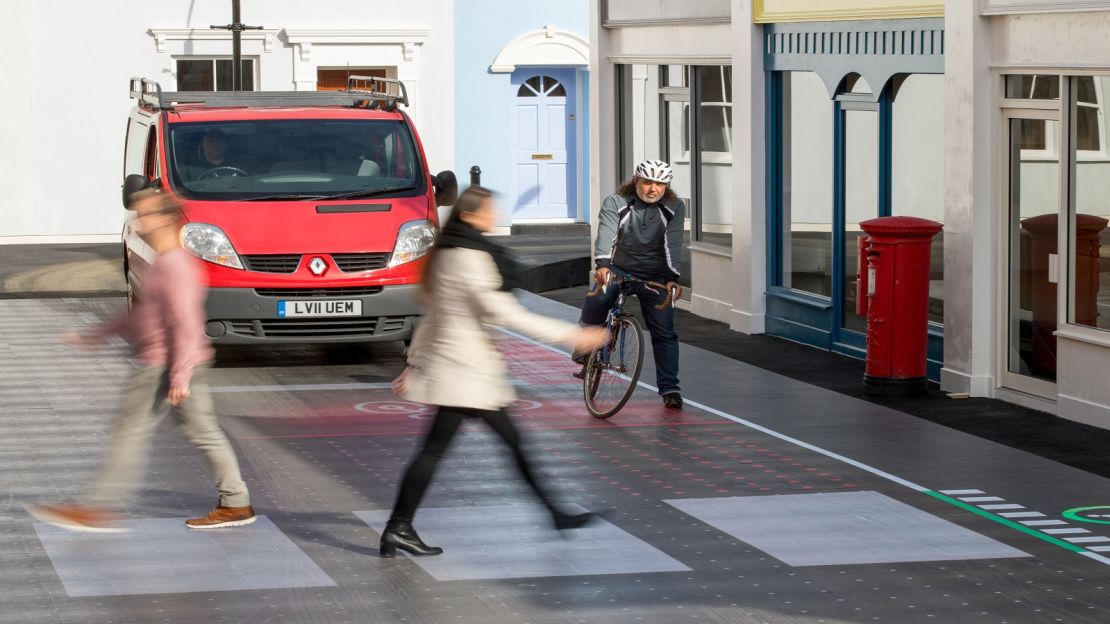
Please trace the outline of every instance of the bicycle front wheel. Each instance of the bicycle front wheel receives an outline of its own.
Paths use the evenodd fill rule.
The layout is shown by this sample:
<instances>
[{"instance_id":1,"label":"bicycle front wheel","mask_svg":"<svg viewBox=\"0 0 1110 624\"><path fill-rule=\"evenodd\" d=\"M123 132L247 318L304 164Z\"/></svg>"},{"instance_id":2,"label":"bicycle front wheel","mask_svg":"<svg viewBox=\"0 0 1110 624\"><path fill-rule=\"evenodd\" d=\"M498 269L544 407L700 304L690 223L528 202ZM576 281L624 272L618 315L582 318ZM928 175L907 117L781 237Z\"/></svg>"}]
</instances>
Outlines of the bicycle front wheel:
<instances>
[{"instance_id":1,"label":"bicycle front wheel","mask_svg":"<svg viewBox=\"0 0 1110 624\"><path fill-rule=\"evenodd\" d=\"M589 411L595 418L609 418L624 406L634 391L642 368L644 353L641 327L633 317L620 317L613 323L611 340L607 345L593 352L588 359L583 380L584 400Z\"/></svg>"}]
</instances>

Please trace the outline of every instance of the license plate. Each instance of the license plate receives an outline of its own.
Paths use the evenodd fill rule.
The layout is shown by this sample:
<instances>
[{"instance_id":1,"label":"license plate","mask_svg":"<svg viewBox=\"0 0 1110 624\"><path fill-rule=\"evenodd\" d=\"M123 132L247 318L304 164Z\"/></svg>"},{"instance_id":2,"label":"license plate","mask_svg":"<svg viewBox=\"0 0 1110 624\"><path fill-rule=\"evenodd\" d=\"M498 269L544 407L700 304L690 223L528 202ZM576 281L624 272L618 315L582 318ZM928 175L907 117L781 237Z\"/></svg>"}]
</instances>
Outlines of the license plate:
<instances>
[{"instance_id":1,"label":"license plate","mask_svg":"<svg viewBox=\"0 0 1110 624\"><path fill-rule=\"evenodd\" d=\"M302 317L345 317L362 315L362 300L283 300L277 302L277 316L281 318Z\"/></svg>"}]
</instances>

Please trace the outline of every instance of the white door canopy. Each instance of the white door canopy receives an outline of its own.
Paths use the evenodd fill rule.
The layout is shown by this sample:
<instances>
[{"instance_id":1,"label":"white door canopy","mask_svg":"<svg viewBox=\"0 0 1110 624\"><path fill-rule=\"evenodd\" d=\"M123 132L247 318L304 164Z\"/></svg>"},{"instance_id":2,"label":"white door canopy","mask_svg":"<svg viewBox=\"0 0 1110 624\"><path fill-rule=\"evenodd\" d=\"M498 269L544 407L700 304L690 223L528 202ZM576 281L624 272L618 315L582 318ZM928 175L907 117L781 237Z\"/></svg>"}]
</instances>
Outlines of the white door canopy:
<instances>
[{"instance_id":1,"label":"white door canopy","mask_svg":"<svg viewBox=\"0 0 1110 624\"><path fill-rule=\"evenodd\" d=\"M504 47L494 60L489 69L495 73L506 73L514 71L518 66L571 67L589 67L589 44L577 35L548 26L542 29L527 33L518 37Z\"/></svg>"}]
</instances>

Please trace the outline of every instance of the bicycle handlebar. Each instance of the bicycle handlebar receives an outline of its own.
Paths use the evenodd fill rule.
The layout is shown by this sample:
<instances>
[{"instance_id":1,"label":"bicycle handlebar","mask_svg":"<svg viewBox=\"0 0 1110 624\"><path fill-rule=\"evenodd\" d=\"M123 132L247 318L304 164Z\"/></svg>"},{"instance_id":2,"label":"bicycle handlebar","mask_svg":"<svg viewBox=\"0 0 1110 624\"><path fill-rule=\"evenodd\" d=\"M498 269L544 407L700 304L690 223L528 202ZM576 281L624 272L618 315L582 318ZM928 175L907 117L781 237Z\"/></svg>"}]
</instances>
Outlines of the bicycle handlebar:
<instances>
[{"instance_id":1,"label":"bicycle handlebar","mask_svg":"<svg viewBox=\"0 0 1110 624\"><path fill-rule=\"evenodd\" d=\"M611 272L608 281L603 285L600 281L596 284L594 289L587 293L587 297L595 297L600 295L606 286L612 283L631 283L637 285L643 285L650 289L654 290L658 289L667 292L663 302L655 306L655 310L663 310L674 303L675 288L668 289L666 285L655 281L645 280L628 275L623 275Z\"/></svg>"}]
</instances>

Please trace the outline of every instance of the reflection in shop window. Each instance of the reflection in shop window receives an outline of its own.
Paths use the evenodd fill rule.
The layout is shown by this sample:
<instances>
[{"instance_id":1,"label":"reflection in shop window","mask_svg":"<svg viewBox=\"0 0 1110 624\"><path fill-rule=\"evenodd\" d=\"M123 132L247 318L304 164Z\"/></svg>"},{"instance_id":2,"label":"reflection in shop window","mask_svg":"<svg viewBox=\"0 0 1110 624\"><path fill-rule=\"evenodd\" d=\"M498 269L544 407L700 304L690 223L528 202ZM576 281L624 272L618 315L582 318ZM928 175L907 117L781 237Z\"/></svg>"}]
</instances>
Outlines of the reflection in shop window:
<instances>
[{"instance_id":1,"label":"reflection in shop window","mask_svg":"<svg viewBox=\"0 0 1110 624\"><path fill-rule=\"evenodd\" d=\"M823 83L815 72L783 72L782 77L782 241L782 286L828 297L832 295L833 132L833 104Z\"/></svg>"},{"instance_id":2,"label":"reflection in shop window","mask_svg":"<svg viewBox=\"0 0 1110 624\"><path fill-rule=\"evenodd\" d=\"M1070 151L1069 166L1074 185L1074 194L1069 206L1074 225L1069 233L1070 271L1069 321L1074 324L1110 331L1110 207L1110 163L1104 158L1094 158L1105 144L1105 130L1100 107L1106 100L1106 81L1099 77L1077 76L1072 79L1071 117L1075 126L1076 145Z\"/></svg>"},{"instance_id":3,"label":"reflection in shop window","mask_svg":"<svg viewBox=\"0 0 1110 624\"><path fill-rule=\"evenodd\" d=\"M914 74L895 77L893 84L892 135L892 180L891 211L893 215L919 217L943 223L944 217L943 192L944 188L943 167L943 93L944 77L939 74ZM943 323L943 245L944 235L943 230L933 238L930 257L929 296L928 319L935 323Z\"/></svg>"}]
</instances>

